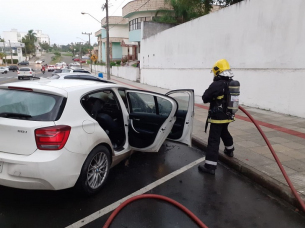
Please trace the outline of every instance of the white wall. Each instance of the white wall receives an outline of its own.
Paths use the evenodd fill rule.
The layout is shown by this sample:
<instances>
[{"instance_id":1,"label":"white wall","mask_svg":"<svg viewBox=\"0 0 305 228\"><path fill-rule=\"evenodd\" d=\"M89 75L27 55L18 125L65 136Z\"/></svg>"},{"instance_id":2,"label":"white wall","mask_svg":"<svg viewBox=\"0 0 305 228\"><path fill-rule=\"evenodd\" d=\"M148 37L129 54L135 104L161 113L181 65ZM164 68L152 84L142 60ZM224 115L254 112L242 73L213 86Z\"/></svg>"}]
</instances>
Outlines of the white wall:
<instances>
[{"instance_id":1,"label":"white wall","mask_svg":"<svg viewBox=\"0 0 305 228\"><path fill-rule=\"evenodd\" d=\"M139 77L139 68L123 66L124 67L117 67L113 66L112 69L112 75L126 79L133 81L137 81L137 80Z\"/></svg>"},{"instance_id":2,"label":"white wall","mask_svg":"<svg viewBox=\"0 0 305 228\"><path fill-rule=\"evenodd\" d=\"M10 42L18 42L17 31L4 31L2 37L7 43L10 39Z\"/></svg>"},{"instance_id":3,"label":"white wall","mask_svg":"<svg viewBox=\"0 0 305 228\"><path fill-rule=\"evenodd\" d=\"M235 79L241 82L241 100L243 104L293 115L305 118L305 107L301 105L304 92L305 74L305 1L301 0L246 0L240 3L167 30L142 41L141 54L141 82L168 89L189 88L195 89L196 95L201 95L212 81L213 76L210 72L212 66L219 59L224 58L228 60L235 74Z\"/></svg>"},{"instance_id":4,"label":"white wall","mask_svg":"<svg viewBox=\"0 0 305 228\"><path fill-rule=\"evenodd\" d=\"M116 25L112 27L111 28L109 32L109 36L111 37L128 38L129 36L129 30L128 25Z\"/></svg>"}]
</instances>

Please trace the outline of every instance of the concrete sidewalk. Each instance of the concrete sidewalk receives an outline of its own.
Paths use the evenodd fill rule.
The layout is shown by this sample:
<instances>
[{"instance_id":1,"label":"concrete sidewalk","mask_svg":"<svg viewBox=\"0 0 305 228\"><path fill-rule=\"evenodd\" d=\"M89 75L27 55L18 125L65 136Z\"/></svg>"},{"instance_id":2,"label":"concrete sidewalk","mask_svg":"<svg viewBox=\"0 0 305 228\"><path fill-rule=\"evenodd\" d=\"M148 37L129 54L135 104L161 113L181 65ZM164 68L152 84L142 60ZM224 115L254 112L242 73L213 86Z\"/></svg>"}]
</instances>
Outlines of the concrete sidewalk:
<instances>
[{"instance_id":1,"label":"concrete sidewalk","mask_svg":"<svg viewBox=\"0 0 305 228\"><path fill-rule=\"evenodd\" d=\"M223 154L224 146L221 142L220 149L220 156L219 160L242 173L265 187L292 204L297 205L293 195L265 142L259 132L246 115L239 110L236 117L236 121L229 125L229 129L234 139L235 153L235 158L229 158ZM303 199L305 199L305 119L249 107L244 107L259 123L262 129L265 133L277 154L291 180ZM201 97L195 96L195 117L193 127L193 141L197 146L206 147L208 139L208 133L204 132L205 123L207 116L208 105L203 104ZM169 90L143 84L112 76L112 81L125 86L133 88L152 91L165 94Z\"/></svg>"}]
</instances>

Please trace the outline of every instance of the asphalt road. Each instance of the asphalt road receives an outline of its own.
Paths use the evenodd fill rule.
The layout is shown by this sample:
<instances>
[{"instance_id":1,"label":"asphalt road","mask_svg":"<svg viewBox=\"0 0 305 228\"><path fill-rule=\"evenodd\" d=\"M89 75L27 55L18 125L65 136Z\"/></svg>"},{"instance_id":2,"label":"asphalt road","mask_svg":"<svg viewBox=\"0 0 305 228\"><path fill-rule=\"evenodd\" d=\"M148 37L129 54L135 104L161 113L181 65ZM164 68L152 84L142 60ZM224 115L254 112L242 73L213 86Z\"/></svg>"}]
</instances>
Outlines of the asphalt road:
<instances>
[{"instance_id":1,"label":"asphalt road","mask_svg":"<svg viewBox=\"0 0 305 228\"><path fill-rule=\"evenodd\" d=\"M34 191L9 188L0 186L0 228L13 227L49 228L67 227L141 189L151 184L155 184L147 193L160 194L171 198L179 202L188 208L204 222L209 228L232 227L236 228L243 227L273 227L284 228L288 227L299 228L305 228L305 217L290 206L275 197L267 191L245 178L220 164L215 177L198 172L197 165L187 168L188 165L203 157L204 152L197 149L171 142L165 142L158 153L134 153L128 161L120 164L112 169L105 187L97 195L90 197L82 197L73 189L58 191ZM168 227L172 228L176 227L187 228L197 227L190 219L172 205L155 200L140 200L126 207L118 216L111 227L143 228ZM100 213L84 227L91 228L101 228L111 213ZM5 75L0 74L0 84L10 81L18 81L16 72ZM182 169L180 174L158 185L154 183L171 174ZM42 75L38 70L39 76L46 77L50 76L51 72ZM33 68L40 67L34 63Z\"/></svg>"},{"instance_id":2,"label":"asphalt road","mask_svg":"<svg viewBox=\"0 0 305 228\"><path fill-rule=\"evenodd\" d=\"M57 191L34 191L14 189L0 186L0 227L53 227L66 227L144 187L180 169L202 157L203 152L197 149L166 141L158 153L136 153L132 155L128 162L122 163L112 169L105 187L96 195L88 198L81 196L72 189ZM305 227L305 218L286 205L277 200L267 192L243 177L220 165L215 177L198 173L197 165L184 171L179 175L152 189L147 193L159 194L169 197L179 202L188 208L194 213L209 227L265 227L291 227L298 228ZM175 227L188 228L197 227L191 220L180 211L171 205L155 200L141 200L130 205L119 214L111 227L153 228L158 227ZM111 213L107 213L86 225L87 228L101 228Z\"/></svg>"}]
</instances>

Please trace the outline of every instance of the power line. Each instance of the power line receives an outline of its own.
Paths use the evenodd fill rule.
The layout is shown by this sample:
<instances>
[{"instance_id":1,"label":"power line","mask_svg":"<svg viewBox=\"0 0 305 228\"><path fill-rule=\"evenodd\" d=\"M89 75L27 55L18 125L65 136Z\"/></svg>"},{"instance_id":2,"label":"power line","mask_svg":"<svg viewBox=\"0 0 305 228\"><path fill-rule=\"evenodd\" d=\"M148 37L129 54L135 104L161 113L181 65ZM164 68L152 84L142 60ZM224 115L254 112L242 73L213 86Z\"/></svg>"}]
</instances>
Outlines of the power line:
<instances>
[{"instance_id":1,"label":"power line","mask_svg":"<svg viewBox=\"0 0 305 228\"><path fill-rule=\"evenodd\" d=\"M114 16L113 15L119 8L126 0L123 0L123 1L115 10L110 16Z\"/></svg>"}]
</instances>

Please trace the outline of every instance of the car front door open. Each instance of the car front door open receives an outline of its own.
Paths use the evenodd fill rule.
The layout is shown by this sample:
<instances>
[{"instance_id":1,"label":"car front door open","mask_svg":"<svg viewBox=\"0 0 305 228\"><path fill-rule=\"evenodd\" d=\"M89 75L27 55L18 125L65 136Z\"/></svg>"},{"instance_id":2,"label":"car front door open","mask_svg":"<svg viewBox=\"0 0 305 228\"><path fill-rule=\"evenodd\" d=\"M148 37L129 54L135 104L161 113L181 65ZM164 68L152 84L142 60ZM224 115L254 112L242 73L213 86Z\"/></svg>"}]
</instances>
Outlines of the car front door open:
<instances>
[{"instance_id":1,"label":"car front door open","mask_svg":"<svg viewBox=\"0 0 305 228\"><path fill-rule=\"evenodd\" d=\"M126 90L129 112L128 138L130 146L134 149L138 151L147 152L157 152L170 133L173 126L175 122L176 117L175 116L178 106L176 101L170 97L163 95L144 91L132 90Z\"/></svg>"},{"instance_id":2,"label":"car front door open","mask_svg":"<svg viewBox=\"0 0 305 228\"><path fill-rule=\"evenodd\" d=\"M167 93L165 94L175 99L177 101L178 105L178 109L176 115L176 121L168 137L168 139L187 144L187 145L191 146L191 136L193 128L194 108L194 90L188 89L184 89L180 90L174 90Z\"/></svg>"}]
</instances>

